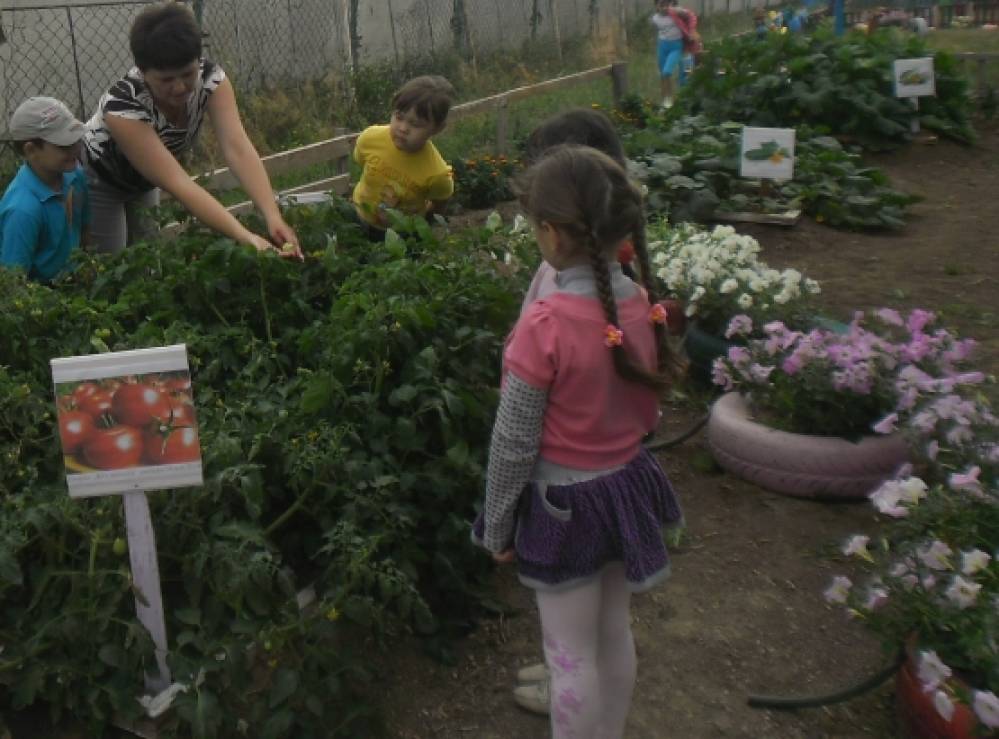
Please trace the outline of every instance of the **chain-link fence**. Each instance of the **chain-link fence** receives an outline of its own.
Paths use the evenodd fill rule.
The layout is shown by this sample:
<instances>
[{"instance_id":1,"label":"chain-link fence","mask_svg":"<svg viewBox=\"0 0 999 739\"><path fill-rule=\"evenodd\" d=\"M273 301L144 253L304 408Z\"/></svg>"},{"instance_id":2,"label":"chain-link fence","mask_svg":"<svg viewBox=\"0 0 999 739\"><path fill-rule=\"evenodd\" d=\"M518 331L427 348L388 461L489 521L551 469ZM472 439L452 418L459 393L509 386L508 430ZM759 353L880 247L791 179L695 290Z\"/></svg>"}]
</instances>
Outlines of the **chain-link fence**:
<instances>
[{"instance_id":1,"label":"chain-link fence","mask_svg":"<svg viewBox=\"0 0 999 739\"><path fill-rule=\"evenodd\" d=\"M653 10L651 0L184 0L193 8L204 30L208 55L222 63L237 86L245 92L285 82L312 80L331 74L350 79L350 69L379 62L404 69L420 58L456 52L473 64L479 56L505 49L516 51L532 43L560 55L563 45L582 38L613 37L623 26ZM136 15L153 0L0 0L0 138L15 106L29 96L43 94L63 99L83 121L91 116L102 93L132 65L127 33ZM741 10L761 0L688 0L684 3L703 15Z\"/></svg>"}]
</instances>

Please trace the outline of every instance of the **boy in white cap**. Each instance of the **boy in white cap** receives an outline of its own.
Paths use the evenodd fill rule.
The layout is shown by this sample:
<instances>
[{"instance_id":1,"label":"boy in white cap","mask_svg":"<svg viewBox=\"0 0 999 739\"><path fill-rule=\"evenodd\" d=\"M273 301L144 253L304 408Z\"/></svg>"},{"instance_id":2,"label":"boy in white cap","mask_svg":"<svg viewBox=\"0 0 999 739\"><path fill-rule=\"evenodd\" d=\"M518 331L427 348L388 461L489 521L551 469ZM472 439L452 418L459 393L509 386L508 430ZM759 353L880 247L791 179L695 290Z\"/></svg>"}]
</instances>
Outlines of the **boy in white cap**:
<instances>
[{"instance_id":1,"label":"boy in white cap","mask_svg":"<svg viewBox=\"0 0 999 739\"><path fill-rule=\"evenodd\" d=\"M9 137L25 161L0 200L0 267L21 269L33 280L50 281L66 268L73 250L81 246L89 220L89 197L86 179L78 161L80 145L85 129L64 104L51 97L32 97L17 107L10 120Z\"/></svg>"}]
</instances>

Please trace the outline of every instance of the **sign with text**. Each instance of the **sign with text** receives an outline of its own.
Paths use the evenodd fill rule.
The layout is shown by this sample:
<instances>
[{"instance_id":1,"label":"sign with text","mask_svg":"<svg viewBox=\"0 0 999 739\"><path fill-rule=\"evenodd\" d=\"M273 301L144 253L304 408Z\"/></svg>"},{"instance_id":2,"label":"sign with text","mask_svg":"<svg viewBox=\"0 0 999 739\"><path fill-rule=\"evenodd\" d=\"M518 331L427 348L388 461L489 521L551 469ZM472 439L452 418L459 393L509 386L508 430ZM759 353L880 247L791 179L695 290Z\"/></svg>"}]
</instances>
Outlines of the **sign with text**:
<instances>
[{"instance_id":1,"label":"sign with text","mask_svg":"<svg viewBox=\"0 0 999 739\"><path fill-rule=\"evenodd\" d=\"M935 82L934 61L932 57L895 60L893 64L893 73L895 96L901 98L915 98L935 95Z\"/></svg>"},{"instance_id":2,"label":"sign with text","mask_svg":"<svg viewBox=\"0 0 999 739\"><path fill-rule=\"evenodd\" d=\"M793 179L795 140L795 129L743 127L740 162L740 173L741 177L780 180Z\"/></svg>"},{"instance_id":3,"label":"sign with text","mask_svg":"<svg viewBox=\"0 0 999 739\"><path fill-rule=\"evenodd\" d=\"M164 347L51 360L59 429L69 493L73 497L88 497L118 493L194 486L203 484L202 464L186 345Z\"/></svg>"}]
</instances>

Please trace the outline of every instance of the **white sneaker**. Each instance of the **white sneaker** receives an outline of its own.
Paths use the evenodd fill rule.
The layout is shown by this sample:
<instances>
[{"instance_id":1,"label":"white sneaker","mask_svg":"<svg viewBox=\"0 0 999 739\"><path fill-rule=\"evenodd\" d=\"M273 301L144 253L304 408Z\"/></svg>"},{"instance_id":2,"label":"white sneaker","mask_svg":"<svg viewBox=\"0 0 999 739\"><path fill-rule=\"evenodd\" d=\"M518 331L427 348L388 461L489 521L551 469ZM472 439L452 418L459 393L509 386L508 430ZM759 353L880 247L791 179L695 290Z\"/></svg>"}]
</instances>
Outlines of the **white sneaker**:
<instances>
[{"instance_id":1,"label":"white sneaker","mask_svg":"<svg viewBox=\"0 0 999 739\"><path fill-rule=\"evenodd\" d=\"M517 673L517 683L522 684L537 683L548 679L548 671L545 663L539 663L519 669Z\"/></svg>"},{"instance_id":2,"label":"white sneaker","mask_svg":"<svg viewBox=\"0 0 999 739\"><path fill-rule=\"evenodd\" d=\"M542 681L520 686L514 689L513 694L514 699L518 706L530 712L542 715L548 715L550 710L550 681L546 679Z\"/></svg>"}]
</instances>

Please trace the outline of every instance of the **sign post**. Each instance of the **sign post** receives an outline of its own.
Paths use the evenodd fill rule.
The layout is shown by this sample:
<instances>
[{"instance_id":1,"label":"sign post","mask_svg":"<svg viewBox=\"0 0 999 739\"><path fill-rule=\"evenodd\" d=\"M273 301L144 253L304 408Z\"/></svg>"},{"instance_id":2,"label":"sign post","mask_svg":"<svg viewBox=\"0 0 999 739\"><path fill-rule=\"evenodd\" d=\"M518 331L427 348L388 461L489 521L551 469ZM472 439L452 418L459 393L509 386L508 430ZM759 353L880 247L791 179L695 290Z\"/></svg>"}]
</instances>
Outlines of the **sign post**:
<instances>
[{"instance_id":1,"label":"sign post","mask_svg":"<svg viewBox=\"0 0 999 739\"><path fill-rule=\"evenodd\" d=\"M165 347L51 360L61 440L69 495L75 499L120 494L124 497L126 531L138 619L149 632L155 646L155 668L146 672L145 687L152 696L162 693L172 682L166 659L167 637L154 531L146 491L203 485L202 464L186 348L183 344Z\"/></svg>"},{"instance_id":2,"label":"sign post","mask_svg":"<svg viewBox=\"0 0 999 739\"><path fill-rule=\"evenodd\" d=\"M920 130L919 113L919 96L935 96L935 80L934 61L932 57L925 58L899 59L893 62L893 75L895 96L899 98L907 98L913 107L914 113L910 125L910 129L913 134L918 134Z\"/></svg>"}]
</instances>

